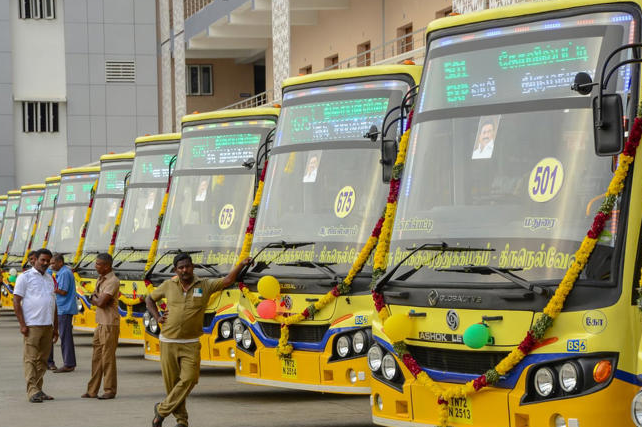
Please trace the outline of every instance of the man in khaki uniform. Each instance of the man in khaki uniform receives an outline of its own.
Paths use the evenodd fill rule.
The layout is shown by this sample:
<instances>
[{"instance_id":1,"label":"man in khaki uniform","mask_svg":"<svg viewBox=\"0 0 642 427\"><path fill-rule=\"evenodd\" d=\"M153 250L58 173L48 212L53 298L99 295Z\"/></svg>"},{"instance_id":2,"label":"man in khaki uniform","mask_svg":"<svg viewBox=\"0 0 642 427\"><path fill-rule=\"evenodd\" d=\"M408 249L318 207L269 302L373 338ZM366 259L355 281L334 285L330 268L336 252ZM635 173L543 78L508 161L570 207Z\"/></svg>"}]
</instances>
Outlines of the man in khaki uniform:
<instances>
[{"instance_id":1,"label":"man in khaki uniform","mask_svg":"<svg viewBox=\"0 0 642 427\"><path fill-rule=\"evenodd\" d=\"M90 380L87 386L87 392L80 397L87 398L112 399L116 396L117 384L116 350L118 343L120 324L120 317L117 307L120 285L119 280L112 271L113 258L108 253L101 253L96 257L95 268L99 275L94 293L90 296L90 302L96 306L96 327L93 338L92 371ZM103 380L104 395L98 396L101 381Z\"/></svg>"},{"instance_id":2,"label":"man in khaki uniform","mask_svg":"<svg viewBox=\"0 0 642 427\"><path fill-rule=\"evenodd\" d=\"M53 400L53 398L42 391L43 378L47 368L47 358L51 352L52 346L58 337L58 321L53 278L46 271L49 265L52 255L48 249L40 249L33 267L18 277L14 291L14 310L20 326L20 331L24 337L24 353L23 358L28 400L33 403L40 403L44 400Z\"/></svg>"},{"instance_id":3,"label":"man in khaki uniform","mask_svg":"<svg viewBox=\"0 0 642 427\"><path fill-rule=\"evenodd\" d=\"M156 404L154 409L155 415L152 426L160 427L167 416L172 413L177 421L177 426L187 427L189 422L185 402L187 397L198 381L200 372L200 351L201 345L199 339L202 333L204 313L211 295L232 285L241 269L250 263L250 258L246 259L233 268L227 276L221 279L201 279L194 275L191 256L183 252L175 256L173 263L177 277L165 281L146 298L146 305L149 312L163 327L160 336L160 353L162 374L167 393L165 400ZM166 298L167 309L162 316L158 312L156 301Z\"/></svg>"}]
</instances>

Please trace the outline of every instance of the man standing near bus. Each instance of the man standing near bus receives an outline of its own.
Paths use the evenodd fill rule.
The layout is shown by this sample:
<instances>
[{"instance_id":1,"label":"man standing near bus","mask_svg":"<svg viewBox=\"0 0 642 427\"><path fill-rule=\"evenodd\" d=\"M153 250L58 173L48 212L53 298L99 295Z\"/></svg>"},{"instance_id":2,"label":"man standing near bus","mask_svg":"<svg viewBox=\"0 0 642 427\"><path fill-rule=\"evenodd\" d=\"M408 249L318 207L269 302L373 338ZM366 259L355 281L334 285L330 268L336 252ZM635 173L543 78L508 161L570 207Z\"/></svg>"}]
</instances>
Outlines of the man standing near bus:
<instances>
[{"instance_id":1,"label":"man standing near bus","mask_svg":"<svg viewBox=\"0 0 642 427\"><path fill-rule=\"evenodd\" d=\"M41 403L45 400L53 400L53 398L42 391L43 378L47 368L47 359L51 351L52 345L58 340L58 319L54 294L54 285L53 278L47 272L52 255L48 249L40 249L37 253L37 259L33 268L26 271L18 277L14 291L14 311L20 325L20 331L24 337L24 354L23 358L28 400L32 403Z\"/></svg>"},{"instance_id":2,"label":"man standing near bus","mask_svg":"<svg viewBox=\"0 0 642 427\"><path fill-rule=\"evenodd\" d=\"M61 349L63 358L63 366L53 371L59 373L71 372L75 369L76 365L75 347L73 337L73 316L78 313L78 308L76 302L76 288L74 275L70 268L64 264L64 258L62 254L57 253L52 256L51 265L52 271L56 272L55 283L55 290L57 307L59 323L58 322ZM50 365L54 363L52 350L50 358L48 362Z\"/></svg>"},{"instance_id":3,"label":"man standing near bus","mask_svg":"<svg viewBox=\"0 0 642 427\"><path fill-rule=\"evenodd\" d=\"M186 399L198 381L200 370L200 351L201 345L199 339L202 334L204 314L211 295L232 285L241 269L251 262L250 258L246 258L231 270L227 276L221 279L202 279L194 275L192 259L189 254L182 252L174 257L173 263L176 277L165 281L146 298L146 305L149 312L163 327L159 338L162 375L167 393L166 399L155 405L152 426L161 427L165 417L173 414L177 422L177 427L188 427L188 414L186 408ZM166 298L167 308L161 317L155 302Z\"/></svg>"}]
</instances>

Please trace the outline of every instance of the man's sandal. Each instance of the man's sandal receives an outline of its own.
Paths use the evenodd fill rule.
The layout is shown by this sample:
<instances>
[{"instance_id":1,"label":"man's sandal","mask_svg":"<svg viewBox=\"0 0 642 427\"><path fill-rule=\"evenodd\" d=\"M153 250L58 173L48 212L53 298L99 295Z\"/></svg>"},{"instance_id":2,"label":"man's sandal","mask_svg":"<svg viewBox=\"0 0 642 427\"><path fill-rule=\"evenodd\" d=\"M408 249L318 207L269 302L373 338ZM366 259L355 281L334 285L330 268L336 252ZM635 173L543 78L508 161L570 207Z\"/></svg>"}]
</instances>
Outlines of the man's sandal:
<instances>
[{"instance_id":1,"label":"man's sandal","mask_svg":"<svg viewBox=\"0 0 642 427\"><path fill-rule=\"evenodd\" d=\"M48 395L45 393L41 391L37 393L37 397L38 395L43 401L47 401L54 400L54 399L52 396Z\"/></svg>"},{"instance_id":2,"label":"man's sandal","mask_svg":"<svg viewBox=\"0 0 642 427\"><path fill-rule=\"evenodd\" d=\"M182 423L179 423L174 426L176 427L188 427L187 425Z\"/></svg>"},{"instance_id":3,"label":"man's sandal","mask_svg":"<svg viewBox=\"0 0 642 427\"><path fill-rule=\"evenodd\" d=\"M152 427L162 427L162 424L164 420L164 417L160 416L157 409L160 403L156 403L154 406L154 418L152 422Z\"/></svg>"}]
</instances>

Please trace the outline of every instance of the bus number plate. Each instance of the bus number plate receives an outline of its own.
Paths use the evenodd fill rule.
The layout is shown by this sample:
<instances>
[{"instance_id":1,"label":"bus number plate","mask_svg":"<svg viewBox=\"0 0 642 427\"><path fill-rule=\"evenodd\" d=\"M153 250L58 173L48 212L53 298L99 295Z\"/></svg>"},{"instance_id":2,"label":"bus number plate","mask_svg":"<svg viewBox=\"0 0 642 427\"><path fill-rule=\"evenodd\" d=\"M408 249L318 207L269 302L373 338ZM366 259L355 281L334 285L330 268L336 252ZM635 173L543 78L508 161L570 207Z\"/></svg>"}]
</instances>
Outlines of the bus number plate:
<instances>
[{"instance_id":1,"label":"bus number plate","mask_svg":"<svg viewBox=\"0 0 642 427\"><path fill-rule=\"evenodd\" d=\"M453 398L448 406L449 416L449 421L458 423L467 424L473 424L472 404L472 400L469 398Z\"/></svg>"},{"instance_id":2,"label":"bus number plate","mask_svg":"<svg viewBox=\"0 0 642 427\"><path fill-rule=\"evenodd\" d=\"M297 365L296 360L289 358L282 358L281 361L281 376L284 378L297 379Z\"/></svg>"}]
</instances>

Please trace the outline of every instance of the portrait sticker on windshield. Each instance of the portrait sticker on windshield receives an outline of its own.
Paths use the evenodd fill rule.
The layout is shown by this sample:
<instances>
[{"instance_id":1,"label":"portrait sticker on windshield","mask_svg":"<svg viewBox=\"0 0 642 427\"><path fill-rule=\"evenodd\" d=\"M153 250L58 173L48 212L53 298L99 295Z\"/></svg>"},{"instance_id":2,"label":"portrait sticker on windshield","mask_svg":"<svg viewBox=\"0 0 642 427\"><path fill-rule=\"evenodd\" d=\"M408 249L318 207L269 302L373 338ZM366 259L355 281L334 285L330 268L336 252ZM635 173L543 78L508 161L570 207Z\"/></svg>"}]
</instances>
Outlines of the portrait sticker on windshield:
<instances>
[{"instance_id":1,"label":"portrait sticker on windshield","mask_svg":"<svg viewBox=\"0 0 642 427\"><path fill-rule=\"evenodd\" d=\"M230 227L234 220L235 214L235 210L233 204L227 204L223 206L220 212L218 220L219 227L222 229L226 229Z\"/></svg>"},{"instance_id":2,"label":"portrait sticker on windshield","mask_svg":"<svg viewBox=\"0 0 642 427\"><path fill-rule=\"evenodd\" d=\"M528 189L529 195L532 200L536 202L545 202L549 201L556 196L562 186L564 176L563 167L560 161L552 157L548 157L541 160L535 165L530 175Z\"/></svg>"},{"instance_id":3,"label":"portrait sticker on windshield","mask_svg":"<svg viewBox=\"0 0 642 427\"><path fill-rule=\"evenodd\" d=\"M349 215L353 208L356 201L356 194L354 189L350 186L344 186L339 192L336 197L334 205L334 209L335 215L339 218L344 218Z\"/></svg>"}]
</instances>

